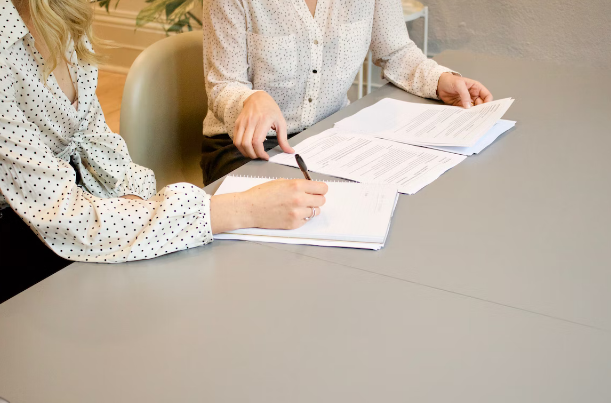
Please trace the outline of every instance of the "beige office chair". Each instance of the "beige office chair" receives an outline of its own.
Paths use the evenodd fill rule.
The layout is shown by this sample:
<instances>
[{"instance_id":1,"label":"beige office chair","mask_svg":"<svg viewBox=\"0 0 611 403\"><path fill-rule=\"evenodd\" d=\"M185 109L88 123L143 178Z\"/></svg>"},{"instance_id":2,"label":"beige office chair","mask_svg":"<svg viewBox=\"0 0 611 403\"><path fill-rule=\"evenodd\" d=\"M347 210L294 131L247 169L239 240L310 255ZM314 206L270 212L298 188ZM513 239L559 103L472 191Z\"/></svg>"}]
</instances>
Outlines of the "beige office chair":
<instances>
[{"instance_id":1,"label":"beige office chair","mask_svg":"<svg viewBox=\"0 0 611 403\"><path fill-rule=\"evenodd\" d=\"M179 182L188 182L203 187L203 180L199 164L202 135L203 120L207 112L207 97L204 83L203 60L203 42L202 31L179 34L166 38L154 44L141 53L132 66L129 72L123 94L120 121L120 134L125 140L134 162L151 169L155 172L158 190L168 184Z\"/></svg>"}]
</instances>

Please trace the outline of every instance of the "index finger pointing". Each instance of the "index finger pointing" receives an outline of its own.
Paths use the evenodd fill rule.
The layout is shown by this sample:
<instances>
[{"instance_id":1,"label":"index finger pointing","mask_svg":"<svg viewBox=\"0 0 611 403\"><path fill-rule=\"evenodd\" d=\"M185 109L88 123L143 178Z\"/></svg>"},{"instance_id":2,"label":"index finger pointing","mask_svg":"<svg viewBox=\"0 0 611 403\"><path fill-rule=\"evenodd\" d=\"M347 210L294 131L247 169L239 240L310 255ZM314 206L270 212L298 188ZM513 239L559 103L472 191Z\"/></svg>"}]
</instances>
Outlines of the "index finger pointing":
<instances>
[{"instance_id":1,"label":"index finger pointing","mask_svg":"<svg viewBox=\"0 0 611 403\"><path fill-rule=\"evenodd\" d=\"M294 149L289 145L287 138L287 126L286 122L283 117L279 122L276 123L277 131L276 129L277 134L277 138L280 148L286 153L291 153L291 154L295 153Z\"/></svg>"},{"instance_id":2,"label":"index finger pointing","mask_svg":"<svg viewBox=\"0 0 611 403\"><path fill-rule=\"evenodd\" d=\"M264 142L266 139L266 135L272 125L267 120L260 121L253 136L252 144L256 154L258 158L265 160L269 160L269 155L265 151L264 146Z\"/></svg>"}]
</instances>

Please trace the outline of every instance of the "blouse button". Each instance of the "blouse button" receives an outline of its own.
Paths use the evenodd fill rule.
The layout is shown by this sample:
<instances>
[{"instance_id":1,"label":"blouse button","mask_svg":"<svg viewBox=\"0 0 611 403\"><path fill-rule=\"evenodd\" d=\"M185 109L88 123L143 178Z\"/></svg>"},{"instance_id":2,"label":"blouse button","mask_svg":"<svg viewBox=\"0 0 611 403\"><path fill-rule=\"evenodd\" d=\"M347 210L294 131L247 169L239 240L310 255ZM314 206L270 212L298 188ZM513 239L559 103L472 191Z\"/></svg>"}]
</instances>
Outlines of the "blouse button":
<instances>
[{"instance_id":1,"label":"blouse button","mask_svg":"<svg viewBox=\"0 0 611 403\"><path fill-rule=\"evenodd\" d=\"M312 98L309 98L308 101L309 102L311 103L313 101Z\"/></svg>"},{"instance_id":2,"label":"blouse button","mask_svg":"<svg viewBox=\"0 0 611 403\"><path fill-rule=\"evenodd\" d=\"M319 44L318 40L314 40L314 44L317 45Z\"/></svg>"}]
</instances>

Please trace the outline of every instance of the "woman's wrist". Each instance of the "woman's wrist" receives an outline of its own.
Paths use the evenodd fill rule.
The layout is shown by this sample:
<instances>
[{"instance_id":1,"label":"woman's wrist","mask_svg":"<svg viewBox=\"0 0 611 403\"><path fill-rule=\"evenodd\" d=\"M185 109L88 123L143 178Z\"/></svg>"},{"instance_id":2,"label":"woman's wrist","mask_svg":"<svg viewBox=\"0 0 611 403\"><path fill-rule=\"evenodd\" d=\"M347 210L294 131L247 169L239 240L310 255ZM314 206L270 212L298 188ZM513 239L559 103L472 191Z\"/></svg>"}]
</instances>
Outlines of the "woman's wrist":
<instances>
[{"instance_id":1,"label":"woman's wrist","mask_svg":"<svg viewBox=\"0 0 611 403\"><path fill-rule=\"evenodd\" d=\"M256 102L260 101L262 97L264 98L269 95L268 93L262 90L256 90L243 100L242 106L243 105L244 107L248 103L252 101L252 102Z\"/></svg>"},{"instance_id":2,"label":"woman's wrist","mask_svg":"<svg viewBox=\"0 0 611 403\"><path fill-rule=\"evenodd\" d=\"M243 193L228 193L230 194L217 195L211 197L210 205L211 225L213 234L235 230L235 229L255 227L255 219L252 213L248 207L248 203Z\"/></svg>"}]
</instances>

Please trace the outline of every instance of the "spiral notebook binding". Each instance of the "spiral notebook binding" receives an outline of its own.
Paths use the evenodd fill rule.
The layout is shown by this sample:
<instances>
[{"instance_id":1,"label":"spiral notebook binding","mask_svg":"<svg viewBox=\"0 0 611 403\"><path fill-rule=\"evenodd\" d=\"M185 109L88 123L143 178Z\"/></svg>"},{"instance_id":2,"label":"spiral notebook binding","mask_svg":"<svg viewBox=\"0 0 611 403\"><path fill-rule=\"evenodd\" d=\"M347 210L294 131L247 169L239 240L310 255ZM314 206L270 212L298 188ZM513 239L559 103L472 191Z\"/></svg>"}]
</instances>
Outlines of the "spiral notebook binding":
<instances>
[{"instance_id":1,"label":"spiral notebook binding","mask_svg":"<svg viewBox=\"0 0 611 403\"><path fill-rule=\"evenodd\" d=\"M262 176L244 175L231 175L231 174L227 176L230 177L248 178L257 179L266 179L270 180L283 179L300 179L298 178L291 178L269 177ZM348 180L322 180L322 182L329 183L359 183L359 182Z\"/></svg>"}]
</instances>

